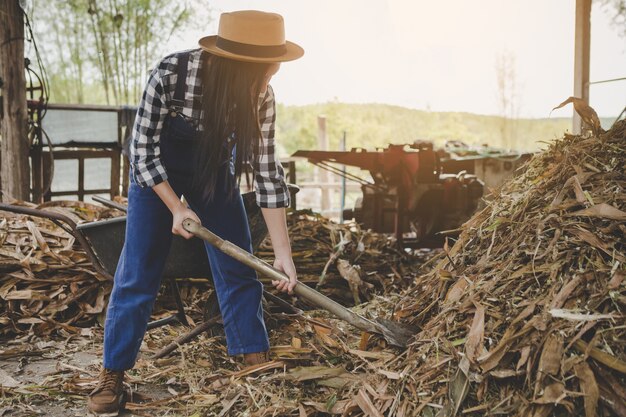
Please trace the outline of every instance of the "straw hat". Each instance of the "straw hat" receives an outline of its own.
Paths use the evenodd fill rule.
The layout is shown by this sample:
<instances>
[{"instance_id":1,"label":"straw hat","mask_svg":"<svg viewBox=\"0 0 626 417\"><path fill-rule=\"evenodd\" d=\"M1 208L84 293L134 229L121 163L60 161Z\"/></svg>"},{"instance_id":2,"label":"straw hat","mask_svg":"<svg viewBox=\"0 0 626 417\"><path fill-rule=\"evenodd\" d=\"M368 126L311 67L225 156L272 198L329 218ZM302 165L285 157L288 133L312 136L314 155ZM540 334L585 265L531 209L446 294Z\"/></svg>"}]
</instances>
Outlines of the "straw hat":
<instances>
[{"instance_id":1,"label":"straw hat","mask_svg":"<svg viewBox=\"0 0 626 417\"><path fill-rule=\"evenodd\" d=\"M254 62L281 62L294 60L299 58L304 54L304 50L296 44L285 40L284 21L282 15L251 10L224 13L220 15L218 34L201 38L199 44L201 48L213 54L236 60Z\"/></svg>"}]
</instances>

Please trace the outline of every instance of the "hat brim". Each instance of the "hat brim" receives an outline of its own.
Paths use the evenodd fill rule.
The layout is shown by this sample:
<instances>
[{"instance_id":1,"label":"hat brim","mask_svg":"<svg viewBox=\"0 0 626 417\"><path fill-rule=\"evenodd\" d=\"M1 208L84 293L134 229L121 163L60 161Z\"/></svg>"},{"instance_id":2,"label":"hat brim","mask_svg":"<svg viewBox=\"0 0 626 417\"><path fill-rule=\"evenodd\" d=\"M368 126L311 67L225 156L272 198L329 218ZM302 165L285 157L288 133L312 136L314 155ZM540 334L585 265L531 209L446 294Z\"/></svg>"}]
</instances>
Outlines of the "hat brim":
<instances>
[{"instance_id":1,"label":"hat brim","mask_svg":"<svg viewBox=\"0 0 626 417\"><path fill-rule=\"evenodd\" d=\"M235 54L224 50L216 46L218 35L213 35L204 37L199 40L199 45L203 50L222 57L229 58L234 60L250 62L262 62L271 63L293 61L303 56L304 50L298 45L290 41L286 41L286 50L284 54L274 57L257 57Z\"/></svg>"}]
</instances>

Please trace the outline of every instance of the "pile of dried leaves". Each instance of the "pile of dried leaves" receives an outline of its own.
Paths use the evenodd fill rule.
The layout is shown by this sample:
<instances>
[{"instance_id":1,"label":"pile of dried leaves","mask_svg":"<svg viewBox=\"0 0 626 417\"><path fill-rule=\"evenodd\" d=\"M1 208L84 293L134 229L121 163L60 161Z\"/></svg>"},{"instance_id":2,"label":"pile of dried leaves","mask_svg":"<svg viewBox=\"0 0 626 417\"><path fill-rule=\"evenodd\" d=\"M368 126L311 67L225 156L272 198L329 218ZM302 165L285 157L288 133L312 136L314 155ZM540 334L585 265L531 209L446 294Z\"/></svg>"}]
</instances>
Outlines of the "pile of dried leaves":
<instances>
[{"instance_id":1,"label":"pile of dried leaves","mask_svg":"<svg viewBox=\"0 0 626 417\"><path fill-rule=\"evenodd\" d=\"M71 235L50 220L3 211L0 226L0 335L32 331L39 335L48 334L62 327L71 332L79 332L78 327L92 326L98 320L103 324L103 315L112 284L94 271L85 253ZM289 232L293 240L293 254L300 281L317 288L326 295L346 305L354 305L370 299L375 294L400 290L410 283L425 253L416 252L409 254L398 248L394 240L386 236L359 229L356 225L339 225L311 212L300 211L289 214ZM77 223L99 220L124 214L120 211L88 203L64 201L46 203L39 206L23 202L17 203L25 206L64 214ZM206 284L198 280L181 283L183 299L189 307L196 307L198 303L194 296L201 292L206 295ZM272 258L271 243L269 239L261 245L257 255ZM161 296L157 298L157 309L164 298L166 308L172 307L166 298L169 294L164 285ZM386 259L384 263L379 262L382 256ZM307 306L296 301L303 309ZM266 289L273 290L268 284Z\"/></svg>"},{"instance_id":2,"label":"pile of dried leaves","mask_svg":"<svg viewBox=\"0 0 626 417\"><path fill-rule=\"evenodd\" d=\"M429 250L407 252L401 249L393 237L362 229L354 223L338 224L320 215L307 210L301 210L288 214L288 227L291 240L293 258L297 268L299 280L347 306L356 305L371 299L374 294L397 292L409 286L413 281L419 268L425 259L432 256L433 251ZM257 251L257 256L269 259L273 256L269 237Z\"/></svg>"},{"instance_id":3,"label":"pile of dried leaves","mask_svg":"<svg viewBox=\"0 0 626 417\"><path fill-rule=\"evenodd\" d=\"M94 271L86 255L75 242L75 238L60 227L48 220L33 216L27 216L0 210L0 335L32 331L42 336L60 328L77 331L76 326L81 327L93 324L96 316L102 312L112 286ZM22 206L63 214L76 223L104 219L121 214L117 211L88 203L57 201L38 205L22 202L15 202Z\"/></svg>"},{"instance_id":4,"label":"pile of dried leaves","mask_svg":"<svg viewBox=\"0 0 626 417\"><path fill-rule=\"evenodd\" d=\"M557 415L626 415L626 330L624 310L626 306L626 121L621 121L609 131L598 136L568 136L551 144L548 150L532 159L523 175L508 183L488 206L465 224L463 233L436 268L405 296L396 315L423 328L403 363L411 376L404 388L404 394L418 400L405 408L408 414L433 414L438 408L445 417L461 413L540 416Z\"/></svg>"}]
</instances>

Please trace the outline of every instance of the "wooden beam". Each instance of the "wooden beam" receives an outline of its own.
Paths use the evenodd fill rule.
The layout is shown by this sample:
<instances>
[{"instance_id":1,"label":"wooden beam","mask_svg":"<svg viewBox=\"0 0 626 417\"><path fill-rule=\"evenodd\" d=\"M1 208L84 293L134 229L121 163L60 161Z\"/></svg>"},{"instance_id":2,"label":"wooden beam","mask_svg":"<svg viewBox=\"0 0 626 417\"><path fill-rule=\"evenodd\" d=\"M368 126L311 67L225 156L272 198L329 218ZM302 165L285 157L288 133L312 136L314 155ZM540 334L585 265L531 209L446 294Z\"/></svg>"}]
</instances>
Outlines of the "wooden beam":
<instances>
[{"instance_id":1,"label":"wooden beam","mask_svg":"<svg viewBox=\"0 0 626 417\"><path fill-rule=\"evenodd\" d=\"M575 34L574 91L573 96L581 98L589 105L589 85L590 63L590 46L591 24L591 6L592 0L576 0ZM582 129L582 120L574 110L573 115L573 125L572 130L574 134L580 134Z\"/></svg>"},{"instance_id":2,"label":"wooden beam","mask_svg":"<svg viewBox=\"0 0 626 417\"><path fill-rule=\"evenodd\" d=\"M30 186L28 157L29 149L27 134L27 118L26 91L24 68L24 13L19 4L19 0L1 0L0 5L0 78L2 82L2 111L0 115L0 135L2 139L0 163L0 188L2 192L2 200L8 202L13 198L24 200L29 200L29 192Z\"/></svg>"}]
</instances>

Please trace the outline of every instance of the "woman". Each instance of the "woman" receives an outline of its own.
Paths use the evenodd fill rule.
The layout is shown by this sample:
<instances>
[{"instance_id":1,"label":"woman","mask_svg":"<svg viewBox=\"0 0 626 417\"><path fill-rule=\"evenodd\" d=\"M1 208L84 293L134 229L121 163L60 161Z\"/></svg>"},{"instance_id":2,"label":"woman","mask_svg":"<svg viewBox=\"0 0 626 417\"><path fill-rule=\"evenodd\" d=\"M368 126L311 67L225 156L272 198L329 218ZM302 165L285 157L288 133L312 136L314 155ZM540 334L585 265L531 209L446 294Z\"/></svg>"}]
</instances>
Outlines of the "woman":
<instances>
[{"instance_id":1,"label":"woman","mask_svg":"<svg viewBox=\"0 0 626 417\"><path fill-rule=\"evenodd\" d=\"M303 55L302 48L285 40L283 19L280 15L255 11L239 11L221 14L217 36L202 37L199 49L184 51L165 57L151 73L138 110L131 143L131 170L128 203L126 239L116 272L105 323L103 368L98 385L89 395L88 409L97 414L117 414L125 400L123 385L124 370L133 368L159 287L164 264L174 233L188 239L193 236L182 227L183 220L190 217L224 238L251 252L250 233L237 182L246 163L252 162L257 201L268 227L275 254L274 266L289 275L290 281L271 281L279 290L291 293L297 282L286 225L285 210L290 201L281 165L274 155L275 102L269 80L278 70L281 62L297 59ZM263 287L254 271L207 244L206 248L225 328L229 355L243 354L245 364L254 364L269 361L269 341L263 318L261 300ZM190 207L180 201L183 194Z\"/></svg>"}]
</instances>

